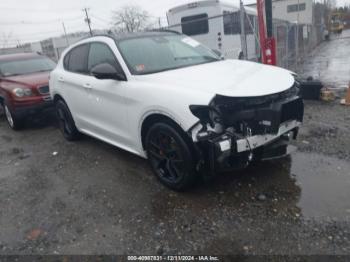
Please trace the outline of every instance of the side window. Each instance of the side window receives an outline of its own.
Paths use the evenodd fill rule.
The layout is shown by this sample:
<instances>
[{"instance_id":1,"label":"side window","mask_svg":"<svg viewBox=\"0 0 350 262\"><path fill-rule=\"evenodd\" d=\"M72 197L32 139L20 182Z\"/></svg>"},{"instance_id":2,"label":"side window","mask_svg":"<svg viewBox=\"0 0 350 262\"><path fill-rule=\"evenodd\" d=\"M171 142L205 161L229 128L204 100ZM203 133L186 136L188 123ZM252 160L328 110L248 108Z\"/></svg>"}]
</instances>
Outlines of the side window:
<instances>
[{"instance_id":1,"label":"side window","mask_svg":"<svg viewBox=\"0 0 350 262\"><path fill-rule=\"evenodd\" d=\"M197 15L184 17L181 19L182 33L189 36L202 34L206 34L210 31L209 30L208 14L201 14Z\"/></svg>"},{"instance_id":2,"label":"side window","mask_svg":"<svg viewBox=\"0 0 350 262\"><path fill-rule=\"evenodd\" d=\"M296 4L288 5L287 7L287 11L288 13L293 12L304 11L306 8L306 4L304 3L299 3L301 4Z\"/></svg>"},{"instance_id":3,"label":"side window","mask_svg":"<svg viewBox=\"0 0 350 262\"><path fill-rule=\"evenodd\" d=\"M66 56L63 63L68 62L67 70L72 72L84 74L87 74L87 61L88 57L89 45L88 44L84 44L84 45L79 46L72 49ZM66 61L66 57L67 59L69 61Z\"/></svg>"},{"instance_id":4,"label":"side window","mask_svg":"<svg viewBox=\"0 0 350 262\"><path fill-rule=\"evenodd\" d=\"M241 13L237 12L224 11L223 14L224 32L225 36L226 35L240 34L241 30L240 25L240 14Z\"/></svg>"},{"instance_id":5,"label":"side window","mask_svg":"<svg viewBox=\"0 0 350 262\"><path fill-rule=\"evenodd\" d=\"M229 35L240 34L241 32L241 21L240 12L236 12L224 11L223 13L224 35ZM244 21L245 33L248 34L253 34L253 30L252 26L254 26L254 16L252 15L245 15L244 17Z\"/></svg>"},{"instance_id":6,"label":"side window","mask_svg":"<svg viewBox=\"0 0 350 262\"><path fill-rule=\"evenodd\" d=\"M100 43L91 43L88 61L88 71L90 72L93 67L99 64L103 63L107 63L111 65L117 69L117 71L122 72L121 66L120 66L115 57L115 56L112 51L106 44Z\"/></svg>"}]
</instances>

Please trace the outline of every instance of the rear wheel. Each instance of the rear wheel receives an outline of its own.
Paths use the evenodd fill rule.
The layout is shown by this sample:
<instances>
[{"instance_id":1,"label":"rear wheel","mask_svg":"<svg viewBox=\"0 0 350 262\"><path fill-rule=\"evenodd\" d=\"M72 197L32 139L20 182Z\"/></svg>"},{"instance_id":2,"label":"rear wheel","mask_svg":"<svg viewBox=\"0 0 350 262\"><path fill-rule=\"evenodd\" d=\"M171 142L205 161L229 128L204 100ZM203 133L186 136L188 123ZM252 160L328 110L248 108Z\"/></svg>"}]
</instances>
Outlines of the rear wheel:
<instances>
[{"instance_id":1,"label":"rear wheel","mask_svg":"<svg viewBox=\"0 0 350 262\"><path fill-rule=\"evenodd\" d=\"M24 121L23 119L16 116L11 110L7 104L8 103L4 103L4 109L7 122L9 125L11 129L15 130L19 130L23 127L24 123Z\"/></svg>"},{"instance_id":2,"label":"rear wheel","mask_svg":"<svg viewBox=\"0 0 350 262\"><path fill-rule=\"evenodd\" d=\"M80 133L76 127L75 123L68 107L64 101L60 100L58 101L57 101L55 105L56 107L56 112L59 124L60 129L64 137L69 141L73 141L79 139L81 134Z\"/></svg>"},{"instance_id":3,"label":"rear wheel","mask_svg":"<svg viewBox=\"0 0 350 262\"><path fill-rule=\"evenodd\" d=\"M149 130L146 136L145 143L148 158L154 172L160 181L169 188L180 191L184 190L193 185L197 176L196 174L194 160L189 143L186 141L185 134L173 125L165 123L155 123Z\"/></svg>"}]
</instances>

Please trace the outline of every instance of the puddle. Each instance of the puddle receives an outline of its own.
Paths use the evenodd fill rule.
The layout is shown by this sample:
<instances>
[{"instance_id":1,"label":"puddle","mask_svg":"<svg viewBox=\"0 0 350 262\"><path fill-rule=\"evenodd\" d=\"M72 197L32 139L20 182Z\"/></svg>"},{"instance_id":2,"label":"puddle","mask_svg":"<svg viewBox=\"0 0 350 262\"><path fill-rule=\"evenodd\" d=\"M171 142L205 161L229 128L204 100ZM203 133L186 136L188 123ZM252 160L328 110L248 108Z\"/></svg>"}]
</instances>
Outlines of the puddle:
<instances>
[{"instance_id":1,"label":"puddle","mask_svg":"<svg viewBox=\"0 0 350 262\"><path fill-rule=\"evenodd\" d=\"M223 174L207 184L200 184L190 192L174 193L161 189L154 198L153 209L155 217L161 220L166 220L176 217L189 217L204 213L211 217L216 217L220 209L224 209L230 214L242 214L246 216L255 218L261 216L273 217L278 214L282 217L291 217L300 216L308 219L323 220L335 219L341 221L350 221L350 163L334 158L312 153L295 152L291 157L274 161L259 163L244 170Z\"/></svg>"},{"instance_id":2,"label":"puddle","mask_svg":"<svg viewBox=\"0 0 350 262\"><path fill-rule=\"evenodd\" d=\"M291 172L296 175L296 180L298 185L301 189L300 198L297 206L301 209L303 216L307 217L316 218L327 217L340 220L350 220L350 163L334 158L316 154L304 153L298 152L292 156Z\"/></svg>"},{"instance_id":3,"label":"puddle","mask_svg":"<svg viewBox=\"0 0 350 262\"><path fill-rule=\"evenodd\" d=\"M344 30L342 34L339 38L332 38L332 40L328 42L323 42L317 49L317 55L310 57L307 63L303 67L302 73L303 77L313 76L315 78L319 79L327 85L340 88L341 87L346 87L349 82L350 66L349 68L350 60L350 54L349 50L350 38L350 30Z\"/></svg>"}]
</instances>

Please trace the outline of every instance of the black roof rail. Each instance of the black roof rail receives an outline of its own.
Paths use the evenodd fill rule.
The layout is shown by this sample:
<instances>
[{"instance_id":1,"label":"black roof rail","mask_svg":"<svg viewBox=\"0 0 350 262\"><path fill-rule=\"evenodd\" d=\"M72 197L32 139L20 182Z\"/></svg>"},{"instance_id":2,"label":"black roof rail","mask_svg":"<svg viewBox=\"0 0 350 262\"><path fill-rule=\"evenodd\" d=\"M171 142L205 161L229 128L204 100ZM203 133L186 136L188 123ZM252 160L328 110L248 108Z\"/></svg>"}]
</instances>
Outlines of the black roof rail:
<instances>
[{"instance_id":1,"label":"black roof rail","mask_svg":"<svg viewBox=\"0 0 350 262\"><path fill-rule=\"evenodd\" d=\"M174 33L179 35L183 34L179 32L178 31L165 28L160 28L158 29L152 29L147 31L154 32L165 32Z\"/></svg>"},{"instance_id":2,"label":"black roof rail","mask_svg":"<svg viewBox=\"0 0 350 262\"><path fill-rule=\"evenodd\" d=\"M90 39L88 38L97 37L106 37L113 38L113 34L109 34L105 33L107 34L95 34L91 36L91 35L81 38L81 40Z\"/></svg>"},{"instance_id":3,"label":"black roof rail","mask_svg":"<svg viewBox=\"0 0 350 262\"><path fill-rule=\"evenodd\" d=\"M165 29L154 29L142 31L136 32L126 33L122 33L119 35L118 33L112 32L103 34L98 34L81 38L80 40L84 40L95 37L107 37L112 39L115 40L120 36L123 37L124 34L128 35L136 34L134 35L145 33L149 33L153 32L157 33L173 33L178 35L182 35L183 34L177 31L164 28Z\"/></svg>"}]
</instances>

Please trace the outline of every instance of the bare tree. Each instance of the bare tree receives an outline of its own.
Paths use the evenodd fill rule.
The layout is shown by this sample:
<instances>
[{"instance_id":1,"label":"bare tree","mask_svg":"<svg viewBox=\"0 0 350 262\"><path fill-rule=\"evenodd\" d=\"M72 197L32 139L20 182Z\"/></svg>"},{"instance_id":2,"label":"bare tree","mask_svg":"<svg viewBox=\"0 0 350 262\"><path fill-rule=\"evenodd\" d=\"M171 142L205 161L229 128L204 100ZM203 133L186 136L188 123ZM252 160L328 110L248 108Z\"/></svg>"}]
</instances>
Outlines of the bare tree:
<instances>
[{"instance_id":1,"label":"bare tree","mask_svg":"<svg viewBox=\"0 0 350 262\"><path fill-rule=\"evenodd\" d=\"M113 22L114 30L118 32L134 32L143 30L147 28L149 24L150 16L147 11L141 9L139 6L129 5L121 8L113 12L113 18L112 16Z\"/></svg>"}]
</instances>

